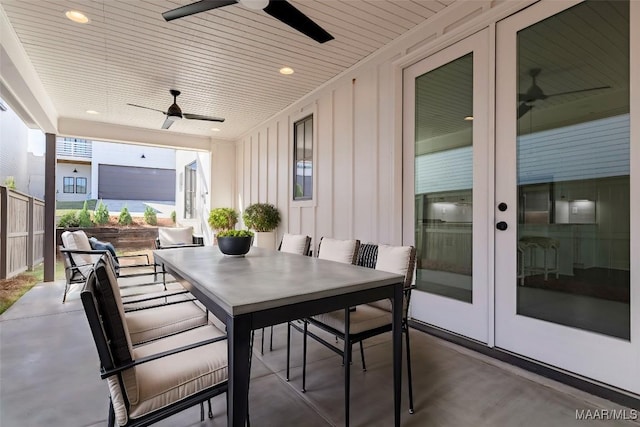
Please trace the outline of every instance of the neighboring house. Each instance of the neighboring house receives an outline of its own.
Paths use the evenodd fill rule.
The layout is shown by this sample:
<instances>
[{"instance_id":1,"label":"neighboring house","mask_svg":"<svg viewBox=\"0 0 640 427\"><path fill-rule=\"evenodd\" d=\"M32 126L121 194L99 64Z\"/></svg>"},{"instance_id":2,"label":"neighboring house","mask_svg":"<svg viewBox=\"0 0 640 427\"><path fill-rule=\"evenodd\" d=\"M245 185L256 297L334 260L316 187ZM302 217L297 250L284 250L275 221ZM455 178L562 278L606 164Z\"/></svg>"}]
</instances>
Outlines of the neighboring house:
<instances>
[{"instance_id":1,"label":"neighboring house","mask_svg":"<svg viewBox=\"0 0 640 427\"><path fill-rule=\"evenodd\" d=\"M17 191L42 199L44 198L44 166L45 158L43 151L35 152L34 147L44 140L44 134L38 130L29 129L18 115L0 99L0 185L4 185L8 177L13 177Z\"/></svg>"},{"instance_id":2,"label":"neighboring house","mask_svg":"<svg viewBox=\"0 0 640 427\"><path fill-rule=\"evenodd\" d=\"M88 140L76 138L58 138L56 146L57 164L56 185L57 201L78 201L90 199L112 199L174 202L176 177L175 168L175 150L171 149Z\"/></svg>"}]
</instances>

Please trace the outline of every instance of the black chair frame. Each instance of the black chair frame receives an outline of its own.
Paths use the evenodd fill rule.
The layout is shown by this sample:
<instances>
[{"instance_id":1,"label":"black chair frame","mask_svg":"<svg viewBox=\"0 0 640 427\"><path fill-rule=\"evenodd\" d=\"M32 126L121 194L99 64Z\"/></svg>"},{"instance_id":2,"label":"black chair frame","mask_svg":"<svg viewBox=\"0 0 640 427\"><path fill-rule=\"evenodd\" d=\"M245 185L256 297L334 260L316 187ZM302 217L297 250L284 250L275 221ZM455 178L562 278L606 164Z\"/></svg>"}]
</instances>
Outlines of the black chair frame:
<instances>
[{"instance_id":1,"label":"black chair frame","mask_svg":"<svg viewBox=\"0 0 640 427\"><path fill-rule=\"evenodd\" d=\"M81 293L81 301L89 323L90 328L97 350L100 362L100 376L102 380L115 375L118 376L122 394L128 410L130 404L127 399L127 395L122 378L122 372L135 366L175 354L227 339L226 335L202 341L139 359L133 360L127 357L123 360L119 360L118 352L113 349L113 326L109 321L109 314L103 311L114 308L103 308L99 301L101 296L95 285L97 279L95 269L87 281ZM209 404L209 417L212 418L210 399L223 393L227 392L228 382L222 383L141 417L134 419L130 419L124 427L139 427L148 426L198 404L201 404L201 422L203 419L203 405L206 400ZM110 396L109 401L108 426L113 427L115 423L115 414L112 401Z\"/></svg>"}]
</instances>

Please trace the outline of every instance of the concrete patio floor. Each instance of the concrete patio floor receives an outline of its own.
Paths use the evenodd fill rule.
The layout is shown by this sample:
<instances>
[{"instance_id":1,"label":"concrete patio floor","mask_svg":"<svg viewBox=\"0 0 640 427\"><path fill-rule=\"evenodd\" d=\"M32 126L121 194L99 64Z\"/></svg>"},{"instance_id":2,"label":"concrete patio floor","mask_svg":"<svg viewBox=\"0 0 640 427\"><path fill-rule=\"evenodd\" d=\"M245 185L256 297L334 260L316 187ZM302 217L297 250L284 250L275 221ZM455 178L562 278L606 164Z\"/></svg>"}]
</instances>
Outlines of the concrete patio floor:
<instances>
[{"instance_id":1,"label":"concrete patio floor","mask_svg":"<svg viewBox=\"0 0 640 427\"><path fill-rule=\"evenodd\" d=\"M0 317L0 427L59 426L105 426L108 401L106 384L99 379L97 355L76 290L70 293L67 303L60 304L64 282L38 284ZM576 420L576 409L625 409L618 405L487 357L418 331L411 330L415 405L416 413L409 416L407 408L406 375L403 376L402 426L635 426L640 426L639 421ZM250 389L250 415L253 426L339 426L344 424L343 403L343 376L339 357L310 339L306 394L301 392L301 335L292 332L292 371L290 383L284 380L286 328L281 324L275 328L274 351L259 354L260 332L257 330ZM351 426L393 426L390 333L366 342L367 372L361 371L359 357L355 357L352 373ZM199 408L194 407L156 425L163 426L226 426L225 397L220 396L214 399L214 420L199 421Z\"/></svg>"}]
</instances>

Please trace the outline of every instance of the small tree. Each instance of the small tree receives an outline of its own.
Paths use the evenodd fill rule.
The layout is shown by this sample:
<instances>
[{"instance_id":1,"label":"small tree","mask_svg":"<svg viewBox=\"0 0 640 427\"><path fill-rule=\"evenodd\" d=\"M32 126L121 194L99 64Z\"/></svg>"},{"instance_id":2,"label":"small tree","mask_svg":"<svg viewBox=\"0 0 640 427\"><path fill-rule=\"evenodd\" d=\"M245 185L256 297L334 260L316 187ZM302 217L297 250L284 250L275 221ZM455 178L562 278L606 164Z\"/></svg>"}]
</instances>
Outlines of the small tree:
<instances>
[{"instance_id":1,"label":"small tree","mask_svg":"<svg viewBox=\"0 0 640 427\"><path fill-rule=\"evenodd\" d=\"M91 216L90 213L87 208L87 201L85 201L82 210L79 211L77 216L78 222L80 227L93 227L95 223L91 220Z\"/></svg>"},{"instance_id":2,"label":"small tree","mask_svg":"<svg viewBox=\"0 0 640 427\"><path fill-rule=\"evenodd\" d=\"M144 213L144 219L147 224L152 225L157 225L157 217L155 209L154 209L150 206L146 206Z\"/></svg>"},{"instance_id":3,"label":"small tree","mask_svg":"<svg viewBox=\"0 0 640 427\"><path fill-rule=\"evenodd\" d=\"M98 203L98 204L94 213L94 219L97 224L102 225L107 224L109 221L109 213L108 209L101 199Z\"/></svg>"},{"instance_id":4,"label":"small tree","mask_svg":"<svg viewBox=\"0 0 640 427\"><path fill-rule=\"evenodd\" d=\"M170 216L173 223L174 224L176 224L177 220L177 215L175 210L171 212Z\"/></svg>"},{"instance_id":5,"label":"small tree","mask_svg":"<svg viewBox=\"0 0 640 427\"><path fill-rule=\"evenodd\" d=\"M127 226L132 224L133 221L131 216L126 206L124 206L121 211L118 220L118 224Z\"/></svg>"},{"instance_id":6,"label":"small tree","mask_svg":"<svg viewBox=\"0 0 640 427\"><path fill-rule=\"evenodd\" d=\"M246 208L243 214L243 219L246 226L258 232L269 232L277 228L280 222L280 216L279 212L275 206L271 204L261 203L255 203Z\"/></svg>"},{"instance_id":7,"label":"small tree","mask_svg":"<svg viewBox=\"0 0 640 427\"><path fill-rule=\"evenodd\" d=\"M230 208L216 208L210 211L208 220L210 227L215 230L229 230L234 229L238 219L238 213L234 209Z\"/></svg>"}]
</instances>

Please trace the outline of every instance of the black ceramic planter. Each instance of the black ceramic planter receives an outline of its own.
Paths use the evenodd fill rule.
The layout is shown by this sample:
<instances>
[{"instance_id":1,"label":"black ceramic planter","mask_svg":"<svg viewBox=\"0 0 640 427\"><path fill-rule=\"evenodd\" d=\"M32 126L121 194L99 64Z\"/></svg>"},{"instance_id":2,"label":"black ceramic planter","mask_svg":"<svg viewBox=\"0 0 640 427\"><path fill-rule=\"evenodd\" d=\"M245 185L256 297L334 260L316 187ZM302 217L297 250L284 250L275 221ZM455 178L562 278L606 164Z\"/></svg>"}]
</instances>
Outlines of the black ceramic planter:
<instances>
[{"instance_id":1,"label":"black ceramic planter","mask_svg":"<svg viewBox=\"0 0 640 427\"><path fill-rule=\"evenodd\" d=\"M251 247L253 237L218 237L217 239L219 248L222 253L228 255L240 256L248 253Z\"/></svg>"}]
</instances>

